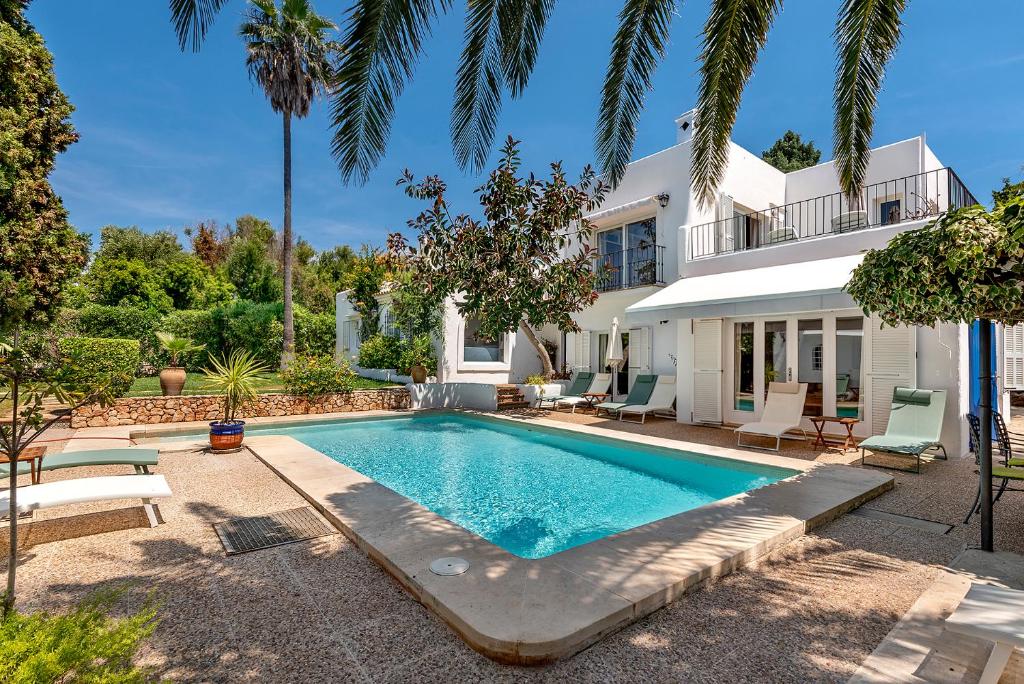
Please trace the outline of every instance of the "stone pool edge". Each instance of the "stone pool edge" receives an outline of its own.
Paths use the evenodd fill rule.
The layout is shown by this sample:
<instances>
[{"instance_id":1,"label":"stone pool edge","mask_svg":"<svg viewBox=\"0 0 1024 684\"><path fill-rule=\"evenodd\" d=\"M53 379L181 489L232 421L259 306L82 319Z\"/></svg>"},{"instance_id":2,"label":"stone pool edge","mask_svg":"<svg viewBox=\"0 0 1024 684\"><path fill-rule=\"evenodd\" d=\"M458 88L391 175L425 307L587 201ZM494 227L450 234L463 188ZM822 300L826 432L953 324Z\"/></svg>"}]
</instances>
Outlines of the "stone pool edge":
<instances>
[{"instance_id":1,"label":"stone pool edge","mask_svg":"<svg viewBox=\"0 0 1024 684\"><path fill-rule=\"evenodd\" d=\"M725 575L893 487L894 478L884 473L654 438L637 439L599 428L565 430L548 423L545 429L578 432L681 451L692 450L742 461L789 468L802 472L776 483L537 560L521 559L292 438L284 436L255 436L245 442L257 457L310 502L419 600L449 624L472 648L499 662L536 666L575 654L614 632L664 606L707 579ZM459 577L434 576L427 567L433 559L455 555L468 559L471 570Z\"/></svg>"}]
</instances>

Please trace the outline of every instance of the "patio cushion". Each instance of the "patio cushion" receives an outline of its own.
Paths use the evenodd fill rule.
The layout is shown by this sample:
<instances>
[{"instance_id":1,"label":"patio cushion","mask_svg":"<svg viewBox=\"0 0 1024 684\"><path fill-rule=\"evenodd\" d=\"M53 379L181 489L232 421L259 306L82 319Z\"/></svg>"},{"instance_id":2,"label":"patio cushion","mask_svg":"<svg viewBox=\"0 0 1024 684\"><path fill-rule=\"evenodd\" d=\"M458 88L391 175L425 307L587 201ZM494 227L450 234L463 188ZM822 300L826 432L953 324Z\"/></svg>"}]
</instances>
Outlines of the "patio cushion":
<instances>
[{"instance_id":1,"label":"patio cushion","mask_svg":"<svg viewBox=\"0 0 1024 684\"><path fill-rule=\"evenodd\" d=\"M43 455L41 470L45 471L77 467L108 465L154 466L158 464L158 450L150 448L112 448L55 453ZM18 474L28 474L30 471L29 462L19 462ZM10 471L9 464L0 464L0 478L8 478Z\"/></svg>"},{"instance_id":2,"label":"patio cushion","mask_svg":"<svg viewBox=\"0 0 1024 684\"><path fill-rule=\"evenodd\" d=\"M918 437L888 434L872 436L860 442L859 447L870 450L899 453L916 454L938 443L934 441L922 440Z\"/></svg>"},{"instance_id":3,"label":"patio cushion","mask_svg":"<svg viewBox=\"0 0 1024 684\"><path fill-rule=\"evenodd\" d=\"M1002 478L1018 480L1024 480L1024 468L1019 468L995 466L992 469L992 474L993 478Z\"/></svg>"}]
</instances>

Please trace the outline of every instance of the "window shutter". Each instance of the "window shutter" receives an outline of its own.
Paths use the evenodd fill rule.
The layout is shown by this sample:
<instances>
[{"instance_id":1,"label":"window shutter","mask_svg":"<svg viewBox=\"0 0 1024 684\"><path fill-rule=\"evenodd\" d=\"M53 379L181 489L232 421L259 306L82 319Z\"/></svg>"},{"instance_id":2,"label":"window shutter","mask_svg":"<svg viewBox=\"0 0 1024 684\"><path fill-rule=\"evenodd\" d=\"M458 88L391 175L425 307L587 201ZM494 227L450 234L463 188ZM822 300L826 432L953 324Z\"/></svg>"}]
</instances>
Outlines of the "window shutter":
<instances>
[{"instance_id":1,"label":"window shutter","mask_svg":"<svg viewBox=\"0 0 1024 684\"><path fill-rule=\"evenodd\" d=\"M734 218L734 202L732 197L722 192L719 197L717 212L719 221L718 226L718 248L715 252L730 252L734 250L735 244L734 239L736 222Z\"/></svg>"},{"instance_id":2,"label":"window shutter","mask_svg":"<svg viewBox=\"0 0 1024 684\"><path fill-rule=\"evenodd\" d=\"M563 362L566 368L572 371L577 369L576 360L578 358L577 349L577 342L578 334L570 332L565 334L565 345Z\"/></svg>"},{"instance_id":3,"label":"window shutter","mask_svg":"<svg viewBox=\"0 0 1024 684\"><path fill-rule=\"evenodd\" d=\"M582 370L587 371L591 370L591 331L584 331L578 335L578 345L577 366Z\"/></svg>"},{"instance_id":4,"label":"window shutter","mask_svg":"<svg viewBox=\"0 0 1024 684\"><path fill-rule=\"evenodd\" d=\"M1004 326L1004 389L1009 390L1024 390L1024 323L1013 326Z\"/></svg>"},{"instance_id":5,"label":"window shutter","mask_svg":"<svg viewBox=\"0 0 1024 684\"><path fill-rule=\"evenodd\" d=\"M651 369L651 327L630 328L629 332L629 367L635 370L639 373L649 373Z\"/></svg>"},{"instance_id":6,"label":"window shutter","mask_svg":"<svg viewBox=\"0 0 1024 684\"><path fill-rule=\"evenodd\" d=\"M916 328L907 326L882 327L880 319L876 316L871 316L870 366L867 375L868 394L866 404L870 421L870 432L876 435L885 433L892 403L893 390L897 387L916 387Z\"/></svg>"},{"instance_id":7,"label":"window shutter","mask_svg":"<svg viewBox=\"0 0 1024 684\"><path fill-rule=\"evenodd\" d=\"M722 319L701 319L693 321L693 422L722 423Z\"/></svg>"}]
</instances>

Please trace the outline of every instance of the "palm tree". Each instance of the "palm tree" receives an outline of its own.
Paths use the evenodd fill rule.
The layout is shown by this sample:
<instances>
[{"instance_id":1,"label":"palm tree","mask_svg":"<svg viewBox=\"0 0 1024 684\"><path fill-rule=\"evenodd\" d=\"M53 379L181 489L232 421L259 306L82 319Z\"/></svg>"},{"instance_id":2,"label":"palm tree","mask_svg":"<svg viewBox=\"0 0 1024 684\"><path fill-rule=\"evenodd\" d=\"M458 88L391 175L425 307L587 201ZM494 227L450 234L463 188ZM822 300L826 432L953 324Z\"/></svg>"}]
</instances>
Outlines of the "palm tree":
<instances>
[{"instance_id":1,"label":"palm tree","mask_svg":"<svg viewBox=\"0 0 1024 684\"><path fill-rule=\"evenodd\" d=\"M332 95L333 152L344 180L365 180L385 152L395 104L422 54L423 42L439 19L453 4L453 0L356 0L347 14L343 56L337 70L337 88ZM454 152L462 167L479 172L491 148L503 96L521 97L527 85L555 0L466 0L464 46L458 70L451 125ZM693 152L694 187L703 204L711 202L724 173L729 151L728 144L743 91L783 1L779 0L713 0L703 33L697 120ZM853 198L862 187L868 163L877 96L885 70L899 42L906 0L843 0L835 27L837 65L834 92L834 150L841 188ZM678 0L623 0L604 83L594 143L600 166L617 185L631 157L637 124L654 70L663 57ZM171 0L174 20L182 46L199 43L223 0Z\"/></svg>"},{"instance_id":2,"label":"palm tree","mask_svg":"<svg viewBox=\"0 0 1024 684\"><path fill-rule=\"evenodd\" d=\"M291 125L292 116L302 118L308 116L313 98L327 91L332 72L331 57L337 45L326 38L326 34L337 27L329 20L315 13L308 0L282 0L280 11L274 0L251 0L252 4L246 22L240 27L240 34L246 43L247 55L246 64L251 78L262 87L274 111L282 114L284 155L283 164L284 198L283 239L284 302L284 341L281 364L284 369L294 356L294 329L292 296L293 244L292 236Z\"/></svg>"}]
</instances>

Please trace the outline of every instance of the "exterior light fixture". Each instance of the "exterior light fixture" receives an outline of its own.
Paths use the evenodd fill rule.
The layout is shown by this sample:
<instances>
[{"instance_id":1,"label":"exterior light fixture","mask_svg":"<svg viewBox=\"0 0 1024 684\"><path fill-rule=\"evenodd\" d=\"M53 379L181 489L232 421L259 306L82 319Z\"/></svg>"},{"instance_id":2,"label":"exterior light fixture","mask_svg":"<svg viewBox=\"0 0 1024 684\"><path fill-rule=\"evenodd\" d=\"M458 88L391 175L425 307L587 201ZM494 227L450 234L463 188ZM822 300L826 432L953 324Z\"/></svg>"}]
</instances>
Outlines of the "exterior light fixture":
<instances>
[{"instance_id":1,"label":"exterior light fixture","mask_svg":"<svg viewBox=\"0 0 1024 684\"><path fill-rule=\"evenodd\" d=\"M663 208L667 207L670 197L669 193L662 193L658 195L657 194L656 199L660 207Z\"/></svg>"}]
</instances>

